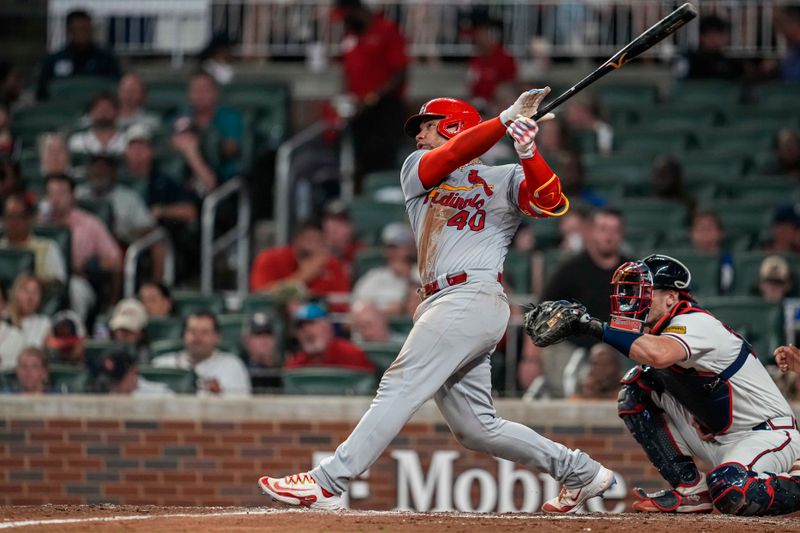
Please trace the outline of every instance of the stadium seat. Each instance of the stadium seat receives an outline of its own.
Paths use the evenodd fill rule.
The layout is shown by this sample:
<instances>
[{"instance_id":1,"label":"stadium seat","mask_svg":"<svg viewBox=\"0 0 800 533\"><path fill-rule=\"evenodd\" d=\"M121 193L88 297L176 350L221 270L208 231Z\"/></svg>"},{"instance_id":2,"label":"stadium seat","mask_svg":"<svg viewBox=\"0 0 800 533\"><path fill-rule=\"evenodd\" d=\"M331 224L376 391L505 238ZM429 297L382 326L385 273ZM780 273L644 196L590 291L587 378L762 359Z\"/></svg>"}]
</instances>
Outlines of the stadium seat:
<instances>
[{"instance_id":1,"label":"stadium seat","mask_svg":"<svg viewBox=\"0 0 800 533\"><path fill-rule=\"evenodd\" d=\"M177 112L186 106L187 96L187 82L183 79L178 80L150 80L147 82L148 86L148 91L146 103L147 108L159 113L165 119L170 119Z\"/></svg>"},{"instance_id":2,"label":"stadium seat","mask_svg":"<svg viewBox=\"0 0 800 533\"><path fill-rule=\"evenodd\" d=\"M222 102L246 112L252 112L252 127L256 136L255 141L257 146L275 150L288 137L290 126L290 92L287 84L280 82L235 82L224 89Z\"/></svg>"},{"instance_id":3,"label":"stadium seat","mask_svg":"<svg viewBox=\"0 0 800 533\"><path fill-rule=\"evenodd\" d=\"M87 364L91 367L99 365L101 359L108 353L112 351L122 351L134 357L136 356L136 349L132 345L116 342L112 340L103 340L87 339L85 343L85 357Z\"/></svg>"},{"instance_id":4,"label":"stadium seat","mask_svg":"<svg viewBox=\"0 0 800 533\"><path fill-rule=\"evenodd\" d=\"M741 87L737 84L725 81L709 80L699 80L697 81L684 81L676 83L672 86L669 101L670 105L704 105L710 108L723 110L727 106L737 106L741 100Z\"/></svg>"},{"instance_id":5,"label":"stadium seat","mask_svg":"<svg viewBox=\"0 0 800 533\"><path fill-rule=\"evenodd\" d=\"M773 109L779 112L787 113L791 111L800 112L800 102L798 102L797 95L800 94L800 83L791 83L779 82L759 85L755 87L754 92L756 100L756 106L760 109Z\"/></svg>"},{"instance_id":6,"label":"stadium seat","mask_svg":"<svg viewBox=\"0 0 800 533\"><path fill-rule=\"evenodd\" d=\"M674 248L660 247L652 250L652 253L661 253L675 258L680 261L688 268L691 273L692 279L691 289L693 293L700 295L718 295L719 286L720 261L718 256L696 251L690 248L680 247Z\"/></svg>"},{"instance_id":7,"label":"stadium seat","mask_svg":"<svg viewBox=\"0 0 800 533\"><path fill-rule=\"evenodd\" d=\"M379 241L379 236L381 231L384 226L392 222L408 220L404 205L400 204L382 203L374 201L370 199L355 199L349 207L350 216L352 217L358 236L371 244L377 244Z\"/></svg>"},{"instance_id":8,"label":"stadium seat","mask_svg":"<svg viewBox=\"0 0 800 533\"><path fill-rule=\"evenodd\" d=\"M8 392L15 391L18 385L18 382L16 374L16 369L13 368L1 371L0 372L0 391Z\"/></svg>"},{"instance_id":9,"label":"stadium seat","mask_svg":"<svg viewBox=\"0 0 800 533\"><path fill-rule=\"evenodd\" d=\"M98 94L102 92L108 92L115 93L117 82L114 78L95 76L73 76L69 77L55 78L50 82L49 91L53 98L61 102L69 102L78 107L85 107Z\"/></svg>"},{"instance_id":10,"label":"stadium seat","mask_svg":"<svg viewBox=\"0 0 800 533\"><path fill-rule=\"evenodd\" d=\"M629 153L609 158L595 158L585 157L585 170L587 178L587 183L590 185L596 180L610 179L617 180L616 183L621 183L625 184L646 181L650 173L651 159L647 156Z\"/></svg>"},{"instance_id":11,"label":"stadium seat","mask_svg":"<svg viewBox=\"0 0 800 533\"><path fill-rule=\"evenodd\" d=\"M369 173L364 176L363 190L364 194L371 197L377 192L385 188L400 188L400 169L391 170Z\"/></svg>"},{"instance_id":12,"label":"stadium seat","mask_svg":"<svg viewBox=\"0 0 800 533\"><path fill-rule=\"evenodd\" d=\"M197 311L209 311L215 314L222 314L225 310L224 299L221 293L207 294L194 291L173 291L172 296L175 312L180 316L184 318L190 314Z\"/></svg>"},{"instance_id":13,"label":"stadium seat","mask_svg":"<svg viewBox=\"0 0 800 533\"><path fill-rule=\"evenodd\" d=\"M758 251L747 251L743 252L738 252L734 257L734 268L735 272L734 293L740 295L752 295L757 289L758 276L760 265L764 258L770 255L776 255L770 252ZM800 279L800 254L793 254L783 253L777 254L786 258L792 271L796 284Z\"/></svg>"},{"instance_id":14,"label":"stadium seat","mask_svg":"<svg viewBox=\"0 0 800 533\"><path fill-rule=\"evenodd\" d=\"M379 246L371 246L357 251L353 264L353 281L356 281L368 271L374 268L386 265L386 260L384 255L383 248Z\"/></svg>"},{"instance_id":15,"label":"stadium seat","mask_svg":"<svg viewBox=\"0 0 800 533\"><path fill-rule=\"evenodd\" d=\"M618 206L623 213L627 230L647 229L659 233L665 228L672 227L679 227L685 225L687 216L687 208L684 204L655 198L642 198L632 202L627 202L623 205Z\"/></svg>"},{"instance_id":16,"label":"stadium seat","mask_svg":"<svg viewBox=\"0 0 800 533\"><path fill-rule=\"evenodd\" d=\"M153 357L157 357L163 355L175 352L179 352L183 350L184 346L183 341L180 337L176 339L167 339L150 342L150 348Z\"/></svg>"},{"instance_id":17,"label":"stadium seat","mask_svg":"<svg viewBox=\"0 0 800 533\"><path fill-rule=\"evenodd\" d=\"M535 236L535 249L546 249L556 246L560 243L561 237L559 229L559 225L561 218L557 217L548 217L539 219L523 218L521 224L525 226L529 226L532 230ZM598 194L603 194L599 188L592 187Z\"/></svg>"},{"instance_id":18,"label":"stadium seat","mask_svg":"<svg viewBox=\"0 0 800 533\"><path fill-rule=\"evenodd\" d=\"M708 154L701 151L689 152L681 156L680 159L684 167L684 174L687 176L707 176L717 179L721 179L734 180L743 174L747 158L745 156L739 157L731 157L730 155Z\"/></svg>"},{"instance_id":19,"label":"stadium seat","mask_svg":"<svg viewBox=\"0 0 800 533\"><path fill-rule=\"evenodd\" d=\"M0 283L4 288L9 288L18 274L25 273L34 273L34 253L28 250L14 249L0 249Z\"/></svg>"},{"instance_id":20,"label":"stadium seat","mask_svg":"<svg viewBox=\"0 0 800 533\"><path fill-rule=\"evenodd\" d=\"M509 250L505 260L504 268L503 272L504 282L516 292L523 294L530 294L532 291L532 259L530 255L518 252L514 250Z\"/></svg>"},{"instance_id":21,"label":"stadium seat","mask_svg":"<svg viewBox=\"0 0 800 533\"><path fill-rule=\"evenodd\" d=\"M656 100L657 88L653 85L601 83L597 87L596 92L600 104L604 108L613 113L620 111L631 111L639 114L641 110L651 108Z\"/></svg>"},{"instance_id":22,"label":"stadium seat","mask_svg":"<svg viewBox=\"0 0 800 533\"><path fill-rule=\"evenodd\" d=\"M740 297L701 298L699 303L711 312L724 323L741 335L749 342L762 362L767 363L773 361L772 352L777 345L781 326L781 308L779 304L766 302L758 297L740 296Z\"/></svg>"},{"instance_id":23,"label":"stadium seat","mask_svg":"<svg viewBox=\"0 0 800 533\"><path fill-rule=\"evenodd\" d=\"M104 200L92 199L77 199L77 205L78 207L92 214L101 220L109 230L113 232L114 225L113 210L110 202Z\"/></svg>"},{"instance_id":24,"label":"stadium seat","mask_svg":"<svg viewBox=\"0 0 800 533\"><path fill-rule=\"evenodd\" d=\"M257 294L248 294L243 300L241 312L248 315L258 312L272 313L275 307L274 297L270 294L266 293L259 293Z\"/></svg>"},{"instance_id":25,"label":"stadium seat","mask_svg":"<svg viewBox=\"0 0 800 533\"><path fill-rule=\"evenodd\" d=\"M238 352L238 348L242 335L244 326L248 321L249 315L245 314L222 314L217 317L219 322L220 330L221 344L230 351Z\"/></svg>"},{"instance_id":26,"label":"stadium seat","mask_svg":"<svg viewBox=\"0 0 800 533\"><path fill-rule=\"evenodd\" d=\"M83 368L74 366L59 364L50 364L50 381L51 385L54 389L63 393L79 393L88 391L89 381L88 373Z\"/></svg>"},{"instance_id":27,"label":"stadium seat","mask_svg":"<svg viewBox=\"0 0 800 533\"><path fill-rule=\"evenodd\" d=\"M755 201L763 201L771 204L778 205L800 200L800 188L797 184L782 177L754 176L749 176L744 180L738 180L727 184L726 191L729 197L736 199Z\"/></svg>"},{"instance_id":28,"label":"stadium seat","mask_svg":"<svg viewBox=\"0 0 800 533\"><path fill-rule=\"evenodd\" d=\"M721 219L727 235L742 235L746 234L757 235L762 229L769 226L772 220L773 206L762 200L737 200L718 200L711 203L710 208L717 212Z\"/></svg>"},{"instance_id":29,"label":"stadium seat","mask_svg":"<svg viewBox=\"0 0 800 533\"><path fill-rule=\"evenodd\" d=\"M746 154L762 150L768 150L773 143L774 130L770 130L770 135L755 130L751 131L734 128L730 126L706 130L696 136L704 154Z\"/></svg>"},{"instance_id":30,"label":"stadium seat","mask_svg":"<svg viewBox=\"0 0 800 533\"><path fill-rule=\"evenodd\" d=\"M151 342L170 339L178 339L182 337L183 323L182 318L176 317L149 317L145 332L146 330L147 339Z\"/></svg>"},{"instance_id":31,"label":"stadium seat","mask_svg":"<svg viewBox=\"0 0 800 533\"><path fill-rule=\"evenodd\" d=\"M413 321L411 316L400 315L389 317L389 327L392 332L404 334L408 334L411 330L413 326Z\"/></svg>"},{"instance_id":32,"label":"stadium seat","mask_svg":"<svg viewBox=\"0 0 800 533\"><path fill-rule=\"evenodd\" d=\"M166 384L170 389L176 393L180 393L191 394L196 392L197 388L197 377L194 371L174 368L159 368L144 366L138 368L140 376L147 380Z\"/></svg>"},{"instance_id":33,"label":"stadium seat","mask_svg":"<svg viewBox=\"0 0 800 533\"><path fill-rule=\"evenodd\" d=\"M362 370L332 367L304 367L293 369L284 369L282 374L283 390L289 394L332 395L368 395L374 393L376 386L376 379L372 372Z\"/></svg>"},{"instance_id":34,"label":"stadium seat","mask_svg":"<svg viewBox=\"0 0 800 533\"><path fill-rule=\"evenodd\" d=\"M32 155L38 155L38 148L36 141L39 135L46 132L66 131L73 128L82 110L76 110L76 108L62 105L54 105L48 103L20 109L14 112L11 128L14 135L25 147L32 148Z\"/></svg>"},{"instance_id":35,"label":"stadium seat","mask_svg":"<svg viewBox=\"0 0 800 533\"><path fill-rule=\"evenodd\" d=\"M394 343L368 343L359 343L359 345L367 354L370 360L376 365L379 374L383 374L397 357L402 347L402 344Z\"/></svg>"},{"instance_id":36,"label":"stadium seat","mask_svg":"<svg viewBox=\"0 0 800 533\"><path fill-rule=\"evenodd\" d=\"M675 155L682 154L688 146L688 132L681 130L668 130L660 131L650 130L648 135L638 130L630 130L626 132L614 133L615 153L622 154L638 154L644 157L651 158L658 155Z\"/></svg>"}]
</instances>

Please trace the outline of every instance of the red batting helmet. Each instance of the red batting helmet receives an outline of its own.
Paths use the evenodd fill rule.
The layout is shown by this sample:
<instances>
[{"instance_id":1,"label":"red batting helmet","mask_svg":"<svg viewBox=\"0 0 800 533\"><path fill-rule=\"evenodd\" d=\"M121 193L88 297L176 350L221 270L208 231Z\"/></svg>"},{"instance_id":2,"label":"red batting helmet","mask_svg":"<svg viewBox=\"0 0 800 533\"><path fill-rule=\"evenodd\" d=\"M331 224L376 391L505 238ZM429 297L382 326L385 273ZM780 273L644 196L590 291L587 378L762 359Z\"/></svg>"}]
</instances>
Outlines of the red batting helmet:
<instances>
[{"instance_id":1,"label":"red batting helmet","mask_svg":"<svg viewBox=\"0 0 800 533\"><path fill-rule=\"evenodd\" d=\"M475 126L481 122L480 116L475 108L465 101L452 98L437 98L429 101L422 106L419 113L412 116L405 122L404 129L405 133L413 139L418 135L421 123L432 119L441 119L436 130L444 137L449 139L465 130Z\"/></svg>"}]
</instances>

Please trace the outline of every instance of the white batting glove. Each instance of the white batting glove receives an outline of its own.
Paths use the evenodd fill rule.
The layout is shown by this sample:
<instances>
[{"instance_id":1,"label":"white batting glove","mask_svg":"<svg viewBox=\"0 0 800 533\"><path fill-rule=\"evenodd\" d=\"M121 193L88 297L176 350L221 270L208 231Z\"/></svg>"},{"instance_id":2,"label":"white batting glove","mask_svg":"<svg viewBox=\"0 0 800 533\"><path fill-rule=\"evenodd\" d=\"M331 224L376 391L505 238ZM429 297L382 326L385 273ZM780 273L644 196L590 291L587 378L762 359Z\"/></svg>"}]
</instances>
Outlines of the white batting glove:
<instances>
[{"instance_id":1,"label":"white batting glove","mask_svg":"<svg viewBox=\"0 0 800 533\"><path fill-rule=\"evenodd\" d=\"M550 92L550 88L546 87L542 89L533 89L523 92L511 106L500 113L499 118L504 125L510 126L516 117L520 115L527 117L533 117L536 113L540 104ZM553 119L555 114L549 113L538 120L541 121Z\"/></svg>"},{"instance_id":2,"label":"white batting glove","mask_svg":"<svg viewBox=\"0 0 800 533\"><path fill-rule=\"evenodd\" d=\"M530 118L519 115L511 124L507 129L507 133L514 142L515 149L518 154L520 159L528 159L533 157L533 152L536 150L535 137L539 129L537 122Z\"/></svg>"}]
</instances>

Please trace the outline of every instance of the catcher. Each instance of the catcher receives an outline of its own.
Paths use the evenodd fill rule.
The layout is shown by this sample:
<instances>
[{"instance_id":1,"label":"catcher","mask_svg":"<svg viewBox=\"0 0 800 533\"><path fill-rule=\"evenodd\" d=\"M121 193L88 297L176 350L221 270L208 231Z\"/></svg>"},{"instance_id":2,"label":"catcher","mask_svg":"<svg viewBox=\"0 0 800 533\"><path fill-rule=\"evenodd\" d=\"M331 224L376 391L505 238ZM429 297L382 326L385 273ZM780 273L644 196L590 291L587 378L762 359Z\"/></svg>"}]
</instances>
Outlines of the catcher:
<instances>
[{"instance_id":1,"label":"catcher","mask_svg":"<svg viewBox=\"0 0 800 533\"><path fill-rule=\"evenodd\" d=\"M746 340L698 305L690 293L691 273L680 261L664 255L652 255L642 260L622 264L612 276L611 319L605 324L587 314L583 304L551 300L534 306L525 314L525 329L537 346L548 346L574 334L591 334L640 364L624 376L618 398L619 415L649 458L672 488L647 495L641 488L634 488L634 510L648 512L708 513L715 507L722 513L744 515L775 515L800 511L800 479L786 474L800 455L800 435L791 409ZM695 457L714 467L705 474L697 468Z\"/></svg>"}]
</instances>

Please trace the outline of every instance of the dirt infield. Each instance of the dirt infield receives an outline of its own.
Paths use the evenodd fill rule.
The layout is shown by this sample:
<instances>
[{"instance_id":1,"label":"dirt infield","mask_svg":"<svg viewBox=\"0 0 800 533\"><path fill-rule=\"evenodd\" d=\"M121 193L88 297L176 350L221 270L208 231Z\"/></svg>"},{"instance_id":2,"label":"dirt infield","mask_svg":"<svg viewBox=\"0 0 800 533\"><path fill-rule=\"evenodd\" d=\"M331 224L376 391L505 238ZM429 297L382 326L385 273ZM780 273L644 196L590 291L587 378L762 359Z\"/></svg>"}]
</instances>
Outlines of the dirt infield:
<instances>
[{"instance_id":1,"label":"dirt infield","mask_svg":"<svg viewBox=\"0 0 800 533\"><path fill-rule=\"evenodd\" d=\"M270 508L234 508L230 507L200 508L101 505L97 506L47 505L40 506L0 507L0 530L27 532L118 532L133 533L137 532L238 533L309 533L314 532L337 533L444 533L464 533L502 529L510 531L562 532L641 532L654 533L682 531L689 532L697 531L734 533L758 530L774 532L795 532L800 530L800 517L745 518L716 515L690 516L681 515L601 514L566 515L553 516L538 514L482 514L385 512L351 511L336 513Z\"/></svg>"}]
</instances>

